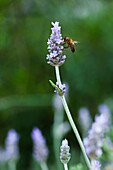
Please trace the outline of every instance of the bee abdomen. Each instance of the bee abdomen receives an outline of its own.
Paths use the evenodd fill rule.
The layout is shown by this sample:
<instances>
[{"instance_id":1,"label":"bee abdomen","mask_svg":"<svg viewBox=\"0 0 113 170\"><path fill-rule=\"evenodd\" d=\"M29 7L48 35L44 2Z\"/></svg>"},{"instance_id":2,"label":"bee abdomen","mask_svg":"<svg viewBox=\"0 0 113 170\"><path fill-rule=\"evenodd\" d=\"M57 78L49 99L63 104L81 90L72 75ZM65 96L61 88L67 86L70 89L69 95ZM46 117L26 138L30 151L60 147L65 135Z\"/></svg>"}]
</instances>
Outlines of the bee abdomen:
<instances>
[{"instance_id":1,"label":"bee abdomen","mask_svg":"<svg viewBox=\"0 0 113 170\"><path fill-rule=\"evenodd\" d=\"M71 51L74 52L75 52L75 47L73 46L71 46Z\"/></svg>"}]
</instances>

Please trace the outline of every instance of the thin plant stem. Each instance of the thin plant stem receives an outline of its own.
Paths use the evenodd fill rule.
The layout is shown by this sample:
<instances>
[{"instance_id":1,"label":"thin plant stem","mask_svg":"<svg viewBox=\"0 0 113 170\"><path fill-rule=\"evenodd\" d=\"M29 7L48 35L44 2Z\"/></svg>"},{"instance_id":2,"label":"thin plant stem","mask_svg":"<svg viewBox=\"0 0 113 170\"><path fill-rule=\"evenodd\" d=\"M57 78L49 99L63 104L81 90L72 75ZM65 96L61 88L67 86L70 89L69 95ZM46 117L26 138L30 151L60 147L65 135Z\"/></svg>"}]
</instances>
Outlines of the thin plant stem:
<instances>
[{"instance_id":1,"label":"thin plant stem","mask_svg":"<svg viewBox=\"0 0 113 170\"><path fill-rule=\"evenodd\" d=\"M85 159L88 167L90 168L91 166L90 167L90 162L86 154L84 146L79 134L77 129L73 120L69 109L65 98L66 97L62 96L62 100L64 107L65 110L70 123L73 130L75 134L79 144L83 153Z\"/></svg>"},{"instance_id":2,"label":"thin plant stem","mask_svg":"<svg viewBox=\"0 0 113 170\"><path fill-rule=\"evenodd\" d=\"M67 164L64 164L64 170L68 170L68 168Z\"/></svg>"},{"instance_id":3,"label":"thin plant stem","mask_svg":"<svg viewBox=\"0 0 113 170\"><path fill-rule=\"evenodd\" d=\"M40 163L41 169L44 170L48 170L48 165L47 167L46 161L45 163L44 161Z\"/></svg>"},{"instance_id":4,"label":"thin plant stem","mask_svg":"<svg viewBox=\"0 0 113 170\"><path fill-rule=\"evenodd\" d=\"M91 168L91 165L89 160L86 154L84 146L79 134L74 122L72 117L71 114L71 113L68 106L65 98L64 96L65 95L61 96L62 102L66 113L72 128L78 141L78 142L83 153L84 158L89 169ZM59 66L55 66L56 76L57 81L60 85L61 83L60 74L59 70Z\"/></svg>"},{"instance_id":5,"label":"thin plant stem","mask_svg":"<svg viewBox=\"0 0 113 170\"><path fill-rule=\"evenodd\" d=\"M59 85L61 84L60 74L59 70L59 66L55 66L56 78Z\"/></svg>"},{"instance_id":6,"label":"thin plant stem","mask_svg":"<svg viewBox=\"0 0 113 170\"><path fill-rule=\"evenodd\" d=\"M8 163L8 169L11 170L16 170L16 162L14 160L10 160Z\"/></svg>"},{"instance_id":7,"label":"thin plant stem","mask_svg":"<svg viewBox=\"0 0 113 170\"><path fill-rule=\"evenodd\" d=\"M60 145L59 147L62 137L62 135L56 135L56 129L58 129L59 125L61 125L63 123L63 119L64 113L63 112L63 108L62 109L57 111L58 110L55 111L54 116L53 131L53 140L54 142L53 143L55 155L56 158L57 168L60 169L61 163L60 165L59 158L59 149ZM61 106L63 107L63 105Z\"/></svg>"}]
</instances>

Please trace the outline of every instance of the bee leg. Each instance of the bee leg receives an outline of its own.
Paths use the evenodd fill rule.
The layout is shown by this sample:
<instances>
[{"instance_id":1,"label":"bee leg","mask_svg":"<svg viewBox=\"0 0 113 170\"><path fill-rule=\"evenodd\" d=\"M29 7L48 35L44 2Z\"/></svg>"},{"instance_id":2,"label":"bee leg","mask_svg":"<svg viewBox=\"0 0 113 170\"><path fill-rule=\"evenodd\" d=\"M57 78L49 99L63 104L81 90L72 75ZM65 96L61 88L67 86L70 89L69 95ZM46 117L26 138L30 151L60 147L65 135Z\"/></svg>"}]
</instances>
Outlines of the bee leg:
<instances>
[{"instance_id":1,"label":"bee leg","mask_svg":"<svg viewBox=\"0 0 113 170\"><path fill-rule=\"evenodd\" d=\"M62 41L62 45L65 45L67 43L63 42Z\"/></svg>"}]
</instances>

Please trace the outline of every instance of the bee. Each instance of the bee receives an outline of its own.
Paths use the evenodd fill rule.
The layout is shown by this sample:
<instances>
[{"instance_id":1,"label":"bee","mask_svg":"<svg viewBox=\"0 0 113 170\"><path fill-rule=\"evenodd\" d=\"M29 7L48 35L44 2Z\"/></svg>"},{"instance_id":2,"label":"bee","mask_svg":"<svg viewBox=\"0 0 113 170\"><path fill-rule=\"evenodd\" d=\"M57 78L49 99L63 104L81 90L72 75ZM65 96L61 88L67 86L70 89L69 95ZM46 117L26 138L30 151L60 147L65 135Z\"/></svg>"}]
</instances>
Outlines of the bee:
<instances>
[{"instance_id":1,"label":"bee","mask_svg":"<svg viewBox=\"0 0 113 170\"><path fill-rule=\"evenodd\" d=\"M64 37L64 43L62 43L68 45L63 47L65 48L69 48L70 46L71 51L74 52L76 51L76 46L75 46L78 42L79 41L74 41L74 40L68 37Z\"/></svg>"}]
</instances>

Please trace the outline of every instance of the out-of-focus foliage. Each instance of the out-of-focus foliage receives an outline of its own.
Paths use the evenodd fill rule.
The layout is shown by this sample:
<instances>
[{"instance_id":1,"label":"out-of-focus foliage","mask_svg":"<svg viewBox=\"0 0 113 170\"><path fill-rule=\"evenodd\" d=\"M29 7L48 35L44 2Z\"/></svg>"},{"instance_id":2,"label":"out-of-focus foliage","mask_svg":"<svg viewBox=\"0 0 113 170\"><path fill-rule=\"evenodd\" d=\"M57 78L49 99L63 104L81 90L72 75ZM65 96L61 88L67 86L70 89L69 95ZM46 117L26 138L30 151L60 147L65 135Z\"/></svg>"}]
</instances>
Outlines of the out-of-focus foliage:
<instances>
[{"instance_id":1,"label":"out-of-focus foliage","mask_svg":"<svg viewBox=\"0 0 113 170\"><path fill-rule=\"evenodd\" d=\"M70 170L75 170L73 169L80 170L86 170L84 166L82 164L78 164L78 165L71 167L70 166Z\"/></svg>"},{"instance_id":2,"label":"out-of-focus foliage","mask_svg":"<svg viewBox=\"0 0 113 170\"><path fill-rule=\"evenodd\" d=\"M21 137L19 146L21 155L19 160L18 169L27 169L30 165L32 142L29 134L34 126L37 126L42 129L49 145L50 153L50 162L54 160L53 153L51 129L53 120L53 111L51 107L51 102L53 91L48 81L50 79L55 80L54 68L46 64L47 46L47 40L50 34L51 22L54 21L59 21L62 28L62 32L63 36L68 36L80 42L77 46L77 51L73 54L69 49L65 51L67 58L65 64L60 68L63 81L69 83L69 101L71 109L76 122L76 111L82 106L87 106L95 115L98 104L102 102L108 98L112 99L113 93L113 37L112 39L113 31L113 2L109 0L92 0L88 1L76 0L40 0L0 0L0 130L1 128L0 137L0 144L3 145L6 134L9 128L15 128L19 133Z\"/></svg>"}]
</instances>

